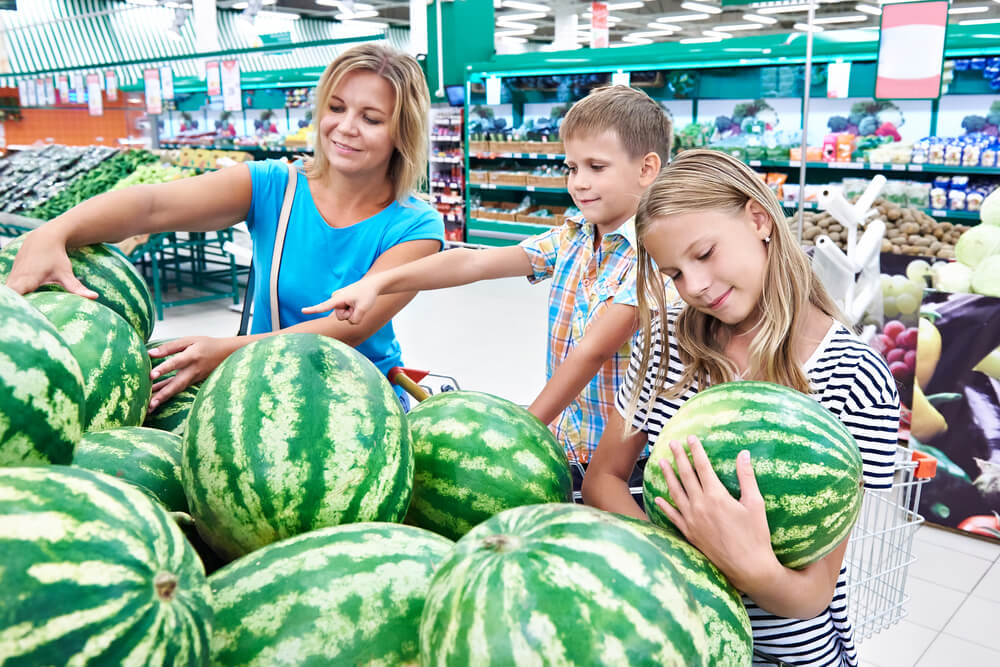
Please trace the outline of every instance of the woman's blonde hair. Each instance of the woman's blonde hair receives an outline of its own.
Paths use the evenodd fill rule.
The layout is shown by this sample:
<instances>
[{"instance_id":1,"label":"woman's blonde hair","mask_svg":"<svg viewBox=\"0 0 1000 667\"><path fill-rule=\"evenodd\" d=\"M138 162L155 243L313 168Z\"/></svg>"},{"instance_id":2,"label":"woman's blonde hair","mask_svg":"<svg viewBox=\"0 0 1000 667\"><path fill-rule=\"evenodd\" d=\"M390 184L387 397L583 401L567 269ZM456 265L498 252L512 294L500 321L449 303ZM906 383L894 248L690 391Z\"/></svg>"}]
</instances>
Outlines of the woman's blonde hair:
<instances>
[{"instance_id":1,"label":"woman's blonde hair","mask_svg":"<svg viewBox=\"0 0 1000 667\"><path fill-rule=\"evenodd\" d=\"M315 144L317 148L313 157L305 160L305 173L311 180L325 177L330 167L324 152L320 148L319 126L321 117L327 111L330 97L347 74L353 71L370 71L384 78L394 90L394 104L389 123L389 131L395 148L389 161L388 178L394 187L394 199L404 204L426 177L429 139L429 115L430 97L425 77L417 61L412 57L383 44L373 42L355 46L343 53L327 66L316 89L316 107L314 114L317 135Z\"/></svg>"},{"instance_id":2,"label":"woman's blonde hair","mask_svg":"<svg viewBox=\"0 0 1000 667\"><path fill-rule=\"evenodd\" d=\"M794 343L812 306L844 323L843 316L811 268L810 262L793 235L776 195L753 170L735 158L718 151L699 149L685 151L665 167L641 198L635 220L636 237L639 241L637 255L637 303L642 335L641 358L636 390L630 399L628 424L632 423L638 408L640 389L651 363L653 303L661 321L661 336L666 334L666 298L663 278L641 241L654 231L656 222L673 215L713 211L740 215L753 200L772 218L760 303L761 324L750 346L749 369L751 376L809 393L809 382L795 355ZM676 321L675 331L679 354L685 369L678 382L667 388L667 340L662 340L663 362L659 365L649 399L650 406L658 395L676 398L695 384L702 389L712 384L731 381L738 375L735 365L723 354L731 334L730 328L715 318L685 304Z\"/></svg>"}]
</instances>

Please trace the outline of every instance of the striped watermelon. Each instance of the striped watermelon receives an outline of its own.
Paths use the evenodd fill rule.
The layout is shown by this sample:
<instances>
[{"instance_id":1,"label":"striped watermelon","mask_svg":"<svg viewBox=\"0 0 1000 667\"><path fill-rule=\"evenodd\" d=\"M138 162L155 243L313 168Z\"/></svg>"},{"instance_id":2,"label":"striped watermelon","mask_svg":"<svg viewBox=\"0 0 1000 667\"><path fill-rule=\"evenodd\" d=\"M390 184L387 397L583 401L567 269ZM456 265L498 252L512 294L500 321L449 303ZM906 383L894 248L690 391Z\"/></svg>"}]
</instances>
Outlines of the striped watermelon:
<instances>
[{"instance_id":1,"label":"striped watermelon","mask_svg":"<svg viewBox=\"0 0 1000 667\"><path fill-rule=\"evenodd\" d=\"M85 405L83 381L79 364L55 328L21 296L6 286L0 285L0 465L29 465L51 463L69 464L72 460L74 447L81 436Z\"/></svg>"},{"instance_id":2,"label":"striped watermelon","mask_svg":"<svg viewBox=\"0 0 1000 667\"><path fill-rule=\"evenodd\" d=\"M115 312L96 302L70 293L47 291L29 294L25 298L54 325L79 362L84 381L86 404L84 430L95 431L142 424L151 394L150 363L142 341L134 329Z\"/></svg>"},{"instance_id":3,"label":"striped watermelon","mask_svg":"<svg viewBox=\"0 0 1000 667\"><path fill-rule=\"evenodd\" d=\"M412 488L413 455L405 419L397 397L387 380L370 361L349 346L321 335L296 333L271 336L249 344L228 357L203 383L189 415L182 457L182 480L199 533L221 555L232 559L275 541L323 527L365 521L400 521L406 513Z\"/></svg>"},{"instance_id":4,"label":"striped watermelon","mask_svg":"<svg viewBox=\"0 0 1000 667\"><path fill-rule=\"evenodd\" d=\"M749 449L757 482L764 497L772 545L777 558L787 567L800 568L827 555L847 538L860 510L862 494L862 463L859 448L852 435L834 415L809 396L784 386L765 382L743 381L715 385L696 394L664 425L651 453L644 477L644 501L652 522L669 527L670 521L654 503L656 495L671 500L658 461L675 462L668 443L673 439L684 443L689 434L699 437L718 477L735 498L741 496L736 471L736 457L741 450Z\"/></svg>"},{"instance_id":5,"label":"striped watermelon","mask_svg":"<svg viewBox=\"0 0 1000 667\"><path fill-rule=\"evenodd\" d=\"M209 580L214 596L215 623L212 639L213 664L270 667L294 656L295 664L354 665L415 665L419 656L419 628L426 592L435 569L455 544L426 530L390 523L360 523L321 529L263 547L218 571Z\"/></svg>"},{"instance_id":6,"label":"striped watermelon","mask_svg":"<svg viewBox=\"0 0 1000 667\"><path fill-rule=\"evenodd\" d=\"M406 522L457 540L476 525L501 511L518 506L550 502L567 502L571 489L571 480L565 454L545 425L524 409L504 399L478 392L456 391L437 394L416 406L408 415L415 460L413 497Z\"/></svg>"},{"instance_id":7,"label":"striped watermelon","mask_svg":"<svg viewBox=\"0 0 1000 667\"><path fill-rule=\"evenodd\" d=\"M171 511L188 512L187 502L180 482L181 438L174 434L154 429L138 427L123 427L104 431L87 433L77 445L73 460L74 465L91 470L99 471L131 483L141 488Z\"/></svg>"},{"instance_id":8,"label":"striped watermelon","mask_svg":"<svg viewBox=\"0 0 1000 667\"><path fill-rule=\"evenodd\" d=\"M152 332L154 323L152 295L144 279L132 264L118 249L106 244L97 244L72 250L68 252L73 272L80 281L99 295L97 301L113 310L132 325L144 341L148 340ZM23 236L12 241L0 251L0 283L5 282L10 272L15 257L23 242ZM41 290L61 289L54 286L47 286Z\"/></svg>"},{"instance_id":9,"label":"striped watermelon","mask_svg":"<svg viewBox=\"0 0 1000 667\"><path fill-rule=\"evenodd\" d=\"M135 487L103 474L69 466L0 468L0 553L4 553L0 575L0 654L6 665L206 665L210 647L212 613L209 587L197 556L166 511Z\"/></svg>"},{"instance_id":10,"label":"striped watermelon","mask_svg":"<svg viewBox=\"0 0 1000 667\"><path fill-rule=\"evenodd\" d=\"M515 508L501 513L474 528L456 544L454 551L440 566L428 591L420 628L421 665L487 666L492 665L672 665L688 667L707 664L705 627L682 576L647 537L612 514L580 505L552 503Z\"/></svg>"},{"instance_id":11,"label":"striped watermelon","mask_svg":"<svg viewBox=\"0 0 1000 667\"><path fill-rule=\"evenodd\" d=\"M739 667L751 664L753 656L753 640L749 616L739 593L713 563L676 531L655 526L649 522L628 517L619 516L648 538L675 567L687 584L704 623L708 643L707 664L713 667Z\"/></svg>"}]
</instances>

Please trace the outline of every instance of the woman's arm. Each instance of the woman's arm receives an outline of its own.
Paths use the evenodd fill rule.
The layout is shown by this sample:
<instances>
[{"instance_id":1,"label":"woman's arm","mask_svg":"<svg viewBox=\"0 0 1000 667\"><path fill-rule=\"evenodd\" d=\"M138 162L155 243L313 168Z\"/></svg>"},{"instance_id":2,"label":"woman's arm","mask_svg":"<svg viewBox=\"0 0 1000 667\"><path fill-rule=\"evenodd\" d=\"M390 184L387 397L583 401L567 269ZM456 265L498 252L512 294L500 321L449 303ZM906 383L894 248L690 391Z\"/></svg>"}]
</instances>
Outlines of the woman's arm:
<instances>
[{"instance_id":1,"label":"woman's arm","mask_svg":"<svg viewBox=\"0 0 1000 667\"><path fill-rule=\"evenodd\" d=\"M81 284L73 275L67 255L67 249L103 242L115 242L139 234L172 231L212 231L226 228L244 219L249 211L252 189L249 169L245 164L198 176L157 185L140 185L102 194L87 200L28 234L15 260L6 284L19 293L28 293L43 284L54 283L82 296L96 299L96 294Z\"/></svg>"},{"instance_id":2,"label":"woman's arm","mask_svg":"<svg viewBox=\"0 0 1000 667\"><path fill-rule=\"evenodd\" d=\"M623 417L614 409L606 421L604 432L590 461L583 481L582 492L585 503L600 509L646 520L647 516L639 507L630 493L628 481L638 458L647 441L647 433L640 431L626 436Z\"/></svg>"}]
</instances>

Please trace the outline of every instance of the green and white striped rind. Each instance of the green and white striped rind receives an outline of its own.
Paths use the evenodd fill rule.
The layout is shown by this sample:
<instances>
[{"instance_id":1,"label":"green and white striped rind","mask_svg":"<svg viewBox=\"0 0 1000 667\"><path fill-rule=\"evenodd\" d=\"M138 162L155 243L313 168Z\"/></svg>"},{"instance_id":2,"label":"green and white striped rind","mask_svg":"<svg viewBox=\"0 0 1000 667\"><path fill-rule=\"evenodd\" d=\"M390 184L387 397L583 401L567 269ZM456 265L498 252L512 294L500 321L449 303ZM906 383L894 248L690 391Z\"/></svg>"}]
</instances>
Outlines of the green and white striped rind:
<instances>
[{"instance_id":1,"label":"green and white striped rind","mask_svg":"<svg viewBox=\"0 0 1000 667\"><path fill-rule=\"evenodd\" d=\"M180 482L181 438L174 434L150 428L136 427L123 427L115 429L85 434L76 447L73 462L75 466L102 472L140 487L171 511L188 512L187 500Z\"/></svg>"},{"instance_id":2,"label":"green and white striped rind","mask_svg":"<svg viewBox=\"0 0 1000 667\"><path fill-rule=\"evenodd\" d=\"M6 286L0 284L0 466L9 465L70 464L74 448L81 436L85 410L83 379L78 362L53 325L21 296Z\"/></svg>"},{"instance_id":3,"label":"green and white striped rind","mask_svg":"<svg viewBox=\"0 0 1000 667\"><path fill-rule=\"evenodd\" d=\"M323 527L366 521L400 521L405 515L412 489L413 455L407 426L398 398L386 379L371 362L348 345L317 334L294 333L271 336L241 348L219 365L200 388L189 415L182 456L182 482L200 534L217 553L231 559L286 538Z\"/></svg>"},{"instance_id":4,"label":"green and white striped rind","mask_svg":"<svg viewBox=\"0 0 1000 667\"><path fill-rule=\"evenodd\" d=\"M664 527L672 524L653 502L656 495L671 500L659 463L662 458L676 468L669 443L672 439L685 443L688 435L699 437L718 477L735 498L741 497L735 459L741 450L749 450L757 483L763 496L774 553L786 567L801 568L824 557L847 538L860 510L862 495L862 462L858 445L844 425L813 398L782 385L750 380L715 385L696 394L665 424L651 452L644 478L644 501L651 520Z\"/></svg>"},{"instance_id":5,"label":"green and white striped rind","mask_svg":"<svg viewBox=\"0 0 1000 667\"><path fill-rule=\"evenodd\" d=\"M150 362L142 340L133 328L114 311L98 303L71 293L48 291L29 294L25 298L52 323L79 362L84 381L86 403L84 431L97 431L141 424L145 417L151 393Z\"/></svg>"},{"instance_id":6,"label":"green and white striped rind","mask_svg":"<svg viewBox=\"0 0 1000 667\"><path fill-rule=\"evenodd\" d=\"M712 562L675 530L658 527L649 522L623 516L619 516L655 544L678 571L687 584L704 623L708 642L707 664L713 667L741 667L751 665L753 657L753 640L750 619L739 593Z\"/></svg>"},{"instance_id":7,"label":"green and white striped rind","mask_svg":"<svg viewBox=\"0 0 1000 667\"><path fill-rule=\"evenodd\" d=\"M426 592L435 569L455 545L451 541L422 529L396 524L370 522L325 528L266 546L222 568L208 579L214 595L215 622L212 640L212 664L268 667L284 663L288 656L295 656L296 664L361 665L416 665L419 657L419 628Z\"/></svg>"},{"instance_id":8,"label":"green and white striped rind","mask_svg":"<svg viewBox=\"0 0 1000 667\"><path fill-rule=\"evenodd\" d=\"M428 592L420 628L422 666L553 665L663 665L688 667L707 664L705 627L683 577L648 538L614 515L581 505L554 503L509 509L474 528L457 543L451 555L439 567Z\"/></svg>"},{"instance_id":9,"label":"green and white striped rind","mask_svg":"<svg viewBox=\"0 0 1000 667\"><path fill-rule=\"evenodd\" d=\"M73 272L80 281L99 295L97 301L113 310L133 326L144 342L150 338L154 324L152 295L143 277L122 253L108 244L97 244L71 250L68 254ZM9 274L15 257L24 240L23 236L12 241L0 251L0 283L4 282ZM53 286L44 286L37 291L60 289Z\"/></svg>"},{"instance_id":10,"label":"green and white striped rind","mask_svg":"<svg viewBox=\"0 0 1000 667\"><path fill-rule=\"evenodd\" d=\"M168 513L138 489L103 474L70 466L0 468L0 552L4 553L0 576L0 650L7 666L50 665L205 665L209 657L212 613L209 587L198 557Z\"/></svg>"},{"instance_id":11,"label":"green and white striped rind","mask_svg":"<svg viewBox=\"0 0 1000 667\"><path fill-rule=\"evenodd\" d=\"M458 539L479 523L500 512L517 506L568 501L572 485L565 454L545 425L526 410L509 401L484 393L464 391L439 393L415 406L407 416L414 450L415 464L413 496L406 522L438 533L452 539Z\"/></svg>"},{"instance_id":12,"label":"green and white striped rind","mask_svg":"<svg viewBox=\"0 0 1000 667\"><path fill-rule=\"evenodd\" d=\"M176 394L155 409L147 413L143 426L169 432L184 437L188 416L202 383L195 383Z\"/></svg>"}]
</instances>

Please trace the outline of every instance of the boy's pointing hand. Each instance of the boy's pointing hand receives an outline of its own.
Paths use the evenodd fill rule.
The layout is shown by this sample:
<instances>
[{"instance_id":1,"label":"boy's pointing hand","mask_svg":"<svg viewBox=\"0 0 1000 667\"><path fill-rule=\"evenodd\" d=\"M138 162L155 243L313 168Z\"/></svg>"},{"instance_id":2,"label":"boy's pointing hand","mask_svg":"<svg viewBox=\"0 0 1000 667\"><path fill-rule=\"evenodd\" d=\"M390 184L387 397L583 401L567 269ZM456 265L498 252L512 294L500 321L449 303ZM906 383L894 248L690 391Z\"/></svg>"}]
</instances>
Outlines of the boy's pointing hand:
<instances>
[{"instance_id":1,"label":"boy's pointing hand","mask_svg":"<svg viewBox=\"0 0 1000 667\"><path fill-rule=\"evenodd\" d=\"M373 306L378 295L375 289L366 284L365 280L362 280L334 292L329 299L317 304L303 308L302 312L306 314L312 314L330 311L332 310L339 320L347 320L352 324L359 324L363 319L365 315Z\"/></svg>"}]
</instances>

